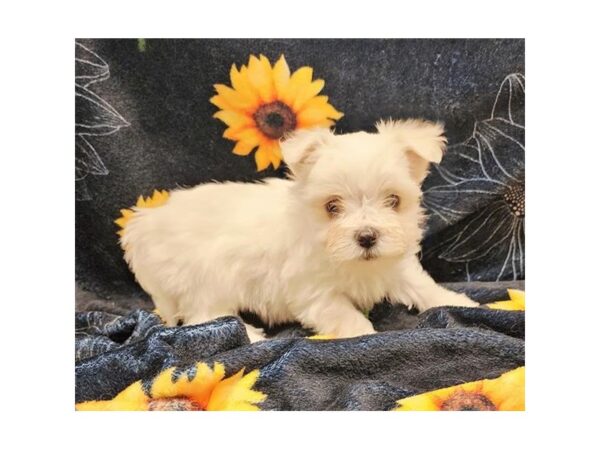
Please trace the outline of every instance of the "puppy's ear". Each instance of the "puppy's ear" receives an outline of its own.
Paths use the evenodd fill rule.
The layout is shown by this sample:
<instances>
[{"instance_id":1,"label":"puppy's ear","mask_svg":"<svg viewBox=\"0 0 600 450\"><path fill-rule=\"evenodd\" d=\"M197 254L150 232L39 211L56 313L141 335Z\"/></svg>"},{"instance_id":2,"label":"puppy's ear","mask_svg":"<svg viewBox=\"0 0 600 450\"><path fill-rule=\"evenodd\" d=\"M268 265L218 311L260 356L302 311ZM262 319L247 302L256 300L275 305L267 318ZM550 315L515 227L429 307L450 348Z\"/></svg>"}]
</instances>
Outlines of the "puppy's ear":
<instances>
[{"instance_id":1,"label":"puppy's ear","mask_svg":"<svg viewBox=\"0 0 600 450\"><path fill-rule=\"evenodd\" d=\"M381 121L375 125L380 135L387 135L401 146L407 157L409 164L410 173L417 183L421 184L427 175L430 163L438 163L442 160L443 153L446 147L447 140L444 135L444 129L443 124L421 120L409 119L411 120L387 121Z\"/></svg>"},{"instance_id":2,"label":"puppy's ear","mask_svg":"<svg viewBox=\"0 0 600 450\"><path fill-rule=\"evenodd\" d=\"M301 178L305 176L317 159L318 155L316 150L323 144L327 142L333 135L329 129L325 128L314 128L298 130L284 137L280 143L283 159L289 168L294 177Z\"/></svg>"}]
</instances>

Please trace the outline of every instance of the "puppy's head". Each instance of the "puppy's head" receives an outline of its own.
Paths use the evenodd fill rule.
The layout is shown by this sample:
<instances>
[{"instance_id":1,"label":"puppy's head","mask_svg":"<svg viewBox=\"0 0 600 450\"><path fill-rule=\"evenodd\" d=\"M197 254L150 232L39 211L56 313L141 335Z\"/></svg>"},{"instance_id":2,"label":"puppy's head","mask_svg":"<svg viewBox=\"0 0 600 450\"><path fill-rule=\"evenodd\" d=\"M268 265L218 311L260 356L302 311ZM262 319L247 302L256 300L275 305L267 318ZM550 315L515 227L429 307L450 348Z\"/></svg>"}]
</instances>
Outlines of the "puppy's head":
<instances>
[{"instance_id":1,"label":"puppy's head","mask_svg":"<svg viewBox=\"0 0 600 450\"><path fill-rule=\"evenodd\" d=\"M281 143L283 157L295 180L294 193L304 216L316 226L317 236L331 259L338 262L361 261L401 257L406 254L417 252L422 234L421 183L427 174L430 162L440 163L446 142L441 124L417 120L378 122L376 133L361 132L335 136L329 129L313 129L297 131Z\"/></svg>"}]
</instances>

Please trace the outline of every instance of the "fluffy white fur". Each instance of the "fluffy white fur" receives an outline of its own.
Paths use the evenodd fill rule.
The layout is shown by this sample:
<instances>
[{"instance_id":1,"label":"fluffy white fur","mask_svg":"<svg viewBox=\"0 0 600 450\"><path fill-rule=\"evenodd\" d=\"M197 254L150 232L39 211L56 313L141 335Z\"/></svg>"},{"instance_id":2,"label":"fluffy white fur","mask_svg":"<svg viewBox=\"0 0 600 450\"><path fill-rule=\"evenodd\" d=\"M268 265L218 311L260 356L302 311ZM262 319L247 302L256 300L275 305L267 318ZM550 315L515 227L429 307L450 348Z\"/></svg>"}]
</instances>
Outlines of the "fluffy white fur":
<instances>
[{"instance_id":1,"label":"fluffy white fur","mask_svg":"<svg viewBox=\"0 0 600 450\"><path fill-rule=\"evenodd\" d=\"M441 305L477 306L469 297L439 287L422 268L417 257L422 234L423 212L420 206L421 186L430 162L440 162L446 142L442 125L418 120L379 122L376 133L361 132L337 136L324 128L296 132L282 142L283 156L293 175L289 180L271 178L259 183L211 183L173 192L164 207L138 210L125 229L122 239L126 259L140 284L151 296L168 325L201 323L224 315L236 315L241 310L253 311L269 324L296 320L320 334L348 337L374 333L374 328L362 312L385 298L422 310ZM376 235L375 245L368 250L360 246L356 237L365 230ZM263 339L262 331L247 325L251 341ZM394 195L400 199L400 204L394 208Z\"/></svg>"}]
</instances>

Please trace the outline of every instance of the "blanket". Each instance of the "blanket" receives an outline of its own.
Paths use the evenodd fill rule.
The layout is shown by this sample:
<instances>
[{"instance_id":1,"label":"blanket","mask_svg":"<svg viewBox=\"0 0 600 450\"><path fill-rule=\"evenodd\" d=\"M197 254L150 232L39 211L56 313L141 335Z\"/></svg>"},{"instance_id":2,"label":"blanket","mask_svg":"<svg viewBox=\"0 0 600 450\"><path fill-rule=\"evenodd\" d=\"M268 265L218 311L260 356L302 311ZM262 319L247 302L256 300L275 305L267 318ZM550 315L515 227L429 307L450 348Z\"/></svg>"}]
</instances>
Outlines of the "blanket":
<instances>
[{"instance_id":1,"label":"blanket","mask_svg":"<svg viewBox=\"0 0 600 450\"><path fill-rule=\"evenodd\" d=\"M166 328L157 314L141 309L122 315L98 311L76 313L76 408L83 410L156 410L160 409L207 410L239 409L246 410L386 410L401 408L405 399L460 384L460 395L448 396L435 409L523 409L523 378L507 386L488 388L488 392L465 393L465 383L497 378L524 365L524 312L520 310L446 307L431 309L419 315L403 306L381 303L369 314L379 334L350 339L331 339L314 335L294 324L270 330L270 339L250 345L241 319L234 317L224 317L202 325ZM495 289L480 289L469 293L472 297L489 296Z\"/></svg>"},{"instance_id":2,"label":"blanket","mask_svg":"<svg viewBox=\"0 0 600 450\"><path fill-rule=\"evenodd\" d=\"M305 82L309 92L320 92L309 115L298 110L297 120L317 119L342 133L372 129L378 119L419 117L445 122L449 145L442 163L433 167L423 186L423 204L429 216L420 259L425 269L437 280L484 303L508 299L507 289L525 289L524 192L524 41L516 39L456 40L269 40L209 40L83 39L75 42L76 127L75 132L76 233L76 409L179 409L188 410L237 409L292 410L523 409L524 309L518 298L497 308L436 308L421 314L384 302L368 313L379 334L342 340L317 335L292 323L268 330L270 339L250 346L239 318L224 317L209 323L186 327L166 327L124 262L115 222L140 196L214 180L248 181L285 176L285 166L269 146L251 148L236 136L226 96L245 79L243 73L271 62L275 71L287 69ZM243 313L244 320L253 324L258 318Z\"/></svg>"}]
</instances>

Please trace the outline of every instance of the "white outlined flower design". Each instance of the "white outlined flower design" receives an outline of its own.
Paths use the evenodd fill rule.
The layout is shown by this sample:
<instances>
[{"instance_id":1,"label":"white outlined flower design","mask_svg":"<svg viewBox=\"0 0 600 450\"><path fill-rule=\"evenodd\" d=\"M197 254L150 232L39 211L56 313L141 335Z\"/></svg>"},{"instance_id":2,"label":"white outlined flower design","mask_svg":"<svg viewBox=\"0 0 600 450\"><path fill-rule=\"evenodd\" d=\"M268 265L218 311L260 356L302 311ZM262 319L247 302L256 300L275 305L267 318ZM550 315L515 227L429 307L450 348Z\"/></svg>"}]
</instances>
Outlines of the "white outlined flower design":
<instances>
[{"instance_id":1,"label":"white outlined flower design","mask_svg":"<svg viewBox=\"0 0 600 450\"><path fill-rule=\"evenodd\" d=\"M524 101L525 83L523 74L511 74L504 79L497 95L490 118L475 122L472 136L464 142L450 147L442 163L434 168L424 187L424 203L430 215L428 235L424 242L423 259L425 267L429 263L435 266L434 258L448 263L463 264L466 279L495 280L524 279L525 249L524 244L525 191L524 148Z\"/></svg>"},{"instance_id":2,"label":"white outlined flower design","mask_svg":"<svg viewBox=\"0 0 600 450\"><path fill-rule=\"evenodd\" d=\"M105 176L109 173L94 147L90 141L89 136L109 135L130 124L108 103L89 89L90 85L107 79L110 75L109 67L107 63L95 53L76 41L75 70L75 91L76 111L75 132L76 136L75 161L76 200L91 200L91 196L87 187L85 178L90 175Z\"/></svg>"}]
</instances>

